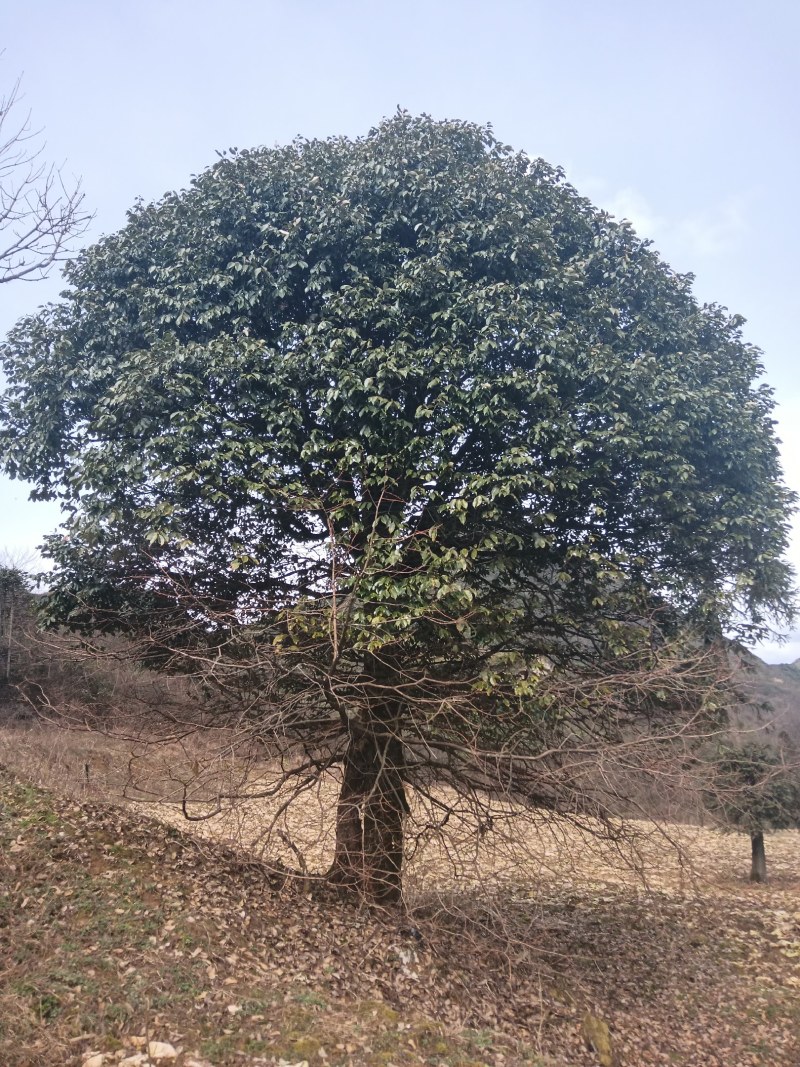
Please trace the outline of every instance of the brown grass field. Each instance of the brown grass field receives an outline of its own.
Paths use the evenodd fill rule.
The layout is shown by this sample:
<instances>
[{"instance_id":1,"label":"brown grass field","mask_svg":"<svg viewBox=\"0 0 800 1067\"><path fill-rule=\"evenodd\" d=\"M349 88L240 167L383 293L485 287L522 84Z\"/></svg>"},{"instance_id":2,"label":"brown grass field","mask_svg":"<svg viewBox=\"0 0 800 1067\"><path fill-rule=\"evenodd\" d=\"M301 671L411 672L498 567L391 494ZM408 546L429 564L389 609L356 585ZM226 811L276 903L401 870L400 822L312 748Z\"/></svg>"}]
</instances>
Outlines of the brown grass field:
<instances>
[{"instance_id":1,"label":"brown grass field","mask_svg":"<svg viewBox=\"0 0 800 1067\"><path fill-rule=\"evenodd\" d=\"M219 738L171 748L30 724L0 730L0 947L0 1064L12 1067L170 1063L181 1067L251 1065L400 1065L586 1067L800 1065L800 834L786 831L768 837L769 884L749 884L749 841L743 836L695 826L634 821L615 842L598 835L598 826L497 810L493 830L480 839L455 817L441 831L421 798L414 799L404 909L380 913L334 896L319 876L328 861L337 783L327 779L275 821L282 797L229 804L212 819L186 823L178 801L186 784L194 816L213 809L215 789L245 779L253 792L268 767L247 763ZM282 865L303 866L306 877L288 877Z\"/></svg>"}]
</instances>

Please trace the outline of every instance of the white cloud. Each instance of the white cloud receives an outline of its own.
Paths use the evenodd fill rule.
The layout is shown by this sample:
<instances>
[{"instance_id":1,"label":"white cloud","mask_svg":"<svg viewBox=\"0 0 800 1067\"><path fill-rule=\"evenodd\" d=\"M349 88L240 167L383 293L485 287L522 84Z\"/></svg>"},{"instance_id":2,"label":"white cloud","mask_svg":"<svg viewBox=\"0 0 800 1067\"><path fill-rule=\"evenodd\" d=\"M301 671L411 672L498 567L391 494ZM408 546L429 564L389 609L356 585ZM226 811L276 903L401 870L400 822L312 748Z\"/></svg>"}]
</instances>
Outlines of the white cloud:
<instances>
[{"instance_id":1,"label":"white cloud","mask_svg":"<svg viewBox=\"0 0 800 1067\"><path fill-rule=\"evenodd\" d=\"M714 257L729 253L735 249L748 230L744 203L741 197L731 196L724 200L715 208L704 215L698 214L677 222L675 229L675 236L693 257Z\"/></svg>"},{"instance_id":2,"label":"white cloud","mask_svg":"<svg viewBox=\"0 0 800 1067\"><path fill-rule=\"evenodd\" d=\"M729 254L738 248L749 227L746 198L737 194L731 194L701 210L685 216L669 216L656 211L645 195L633 186L626 186L612 193L604 181L595 177L581 180L570 175L570 181L616 218L629 221L640 237L657 240L660 250L667 258L690 263L706 258L716 258Z\"/></svg>"},{"instance_id":3,"label":"white cloud","mask_svg":"<svg viewBox=\"0 0 800 1067\"><path fill-rule=\"evenodd\" d=\"M625 219L631 223L639 236L649 238L653 238L663 230L666 224L666 220L655 212L644 196L632 187L627 187L617 192L612 198L603 198L603 207L619 220Z\"/></svg>"}]
</instances>

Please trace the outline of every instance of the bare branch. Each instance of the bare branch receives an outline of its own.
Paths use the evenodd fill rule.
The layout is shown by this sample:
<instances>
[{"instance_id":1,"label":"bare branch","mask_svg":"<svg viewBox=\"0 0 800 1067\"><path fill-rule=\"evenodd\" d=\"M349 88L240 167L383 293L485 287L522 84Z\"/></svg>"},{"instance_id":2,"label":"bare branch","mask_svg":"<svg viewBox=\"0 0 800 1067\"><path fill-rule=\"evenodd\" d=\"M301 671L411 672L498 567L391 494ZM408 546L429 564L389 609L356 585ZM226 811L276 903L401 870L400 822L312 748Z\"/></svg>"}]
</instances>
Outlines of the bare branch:
<instances>
[{"instance_id":1,"label":"bare branch","mask_svg":"<svg viewBox=\"0 0 800 1067\"><path fill-rule=\"evenodd\" d=\"M18 78L8 95L0 97L0 284L20 280L40 280L45 278L54 264L69 257L74 250L74 241L84 233L93 216L84 209L84 197L80 181L67 180L62 169L43 160L44 143L39 141L41 131L32 128L30 113L19 116L20 82Z\"/></svg>"}]
</instances>

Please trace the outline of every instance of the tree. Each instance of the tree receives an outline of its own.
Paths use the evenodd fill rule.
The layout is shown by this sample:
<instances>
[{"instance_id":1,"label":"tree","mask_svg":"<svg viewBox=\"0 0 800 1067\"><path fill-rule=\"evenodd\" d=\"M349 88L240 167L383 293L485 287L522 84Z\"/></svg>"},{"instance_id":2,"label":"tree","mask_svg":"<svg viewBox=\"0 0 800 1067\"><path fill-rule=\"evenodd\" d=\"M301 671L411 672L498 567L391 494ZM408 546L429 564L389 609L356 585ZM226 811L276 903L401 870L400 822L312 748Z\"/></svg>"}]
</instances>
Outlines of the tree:
<instances>
[{"instance_id":1,"label":"tree","mask_svg":"<svg viewBox=\"0 0 800 1067\"><path fill-rule=\"evenodd\" d=\"M297 141L285 148L231 151L183 191L131 210L126 228L82 253L66 272L70 286L61 303L20 322L1 351L9 383L3 409L5 463L10 474L35 481L39 497L60 498L69 517L47 549L55 566L48 617L91 633L115 628L138 640L146 663L201 674L220 707L233 701L279 749L293 746L298 783L343 766L333 875L387 901L398 897L409 784L449 817L434 780L474 799L502 791L523 805L607 812L597 755L649 733L670 744L708 707L714 672L706 649L723 627L750 637L791 612L788 568L783 560L791 495L781 484L769 388L758 383L760 354L740 338L741 319L692 299L690 278L674 274L634 232L580 198L556 169L501 145L489 129L400 113L358 140Z\"/></svg>"},{"instance_id":2,"label":"tree","mask_svg":"<svg viewBox=\"0 0 800 1067\"><path fill-rule=\"evenodd\" d=\"M31 597L31 581L23 568L12 558L0 558L0 683L10 684L12 676L12 655L16 634L21 622L21 616L30 605Z\"/></svg>"},{"instance_id":3,"label":"tree","mask_svg":"<svg viewBox=\"0 0 800 1067\"><path fill-rule=\"evenodd\" d=\"M84 196L78 183L67 183L61 170L42 160L43 147L37 145L38 132L32 130L29 115L17 121L20 99L20 83L18 79L8 95L0 98L0 283L24 279L35 280L45 278L51 267L71 254L71 242L85 231L91 217L83 208Z\"/></svg>"},{"instance_id":4,"label":"tree","mask_svg":"<svg viewBox=\"0 0 800 1067\"><path fill-rule=\"evenodd\" d=\"M736 746L729 744L720 746L713 762L714 786L709 795L711 809L718 811L728 824L749 833L751 841L751 881L761 883L768 880L764 834L771 830L800 828L800 773L796 762L787 764L784 753L774 747L752 742Z\"/></svg>"}]
</instances>

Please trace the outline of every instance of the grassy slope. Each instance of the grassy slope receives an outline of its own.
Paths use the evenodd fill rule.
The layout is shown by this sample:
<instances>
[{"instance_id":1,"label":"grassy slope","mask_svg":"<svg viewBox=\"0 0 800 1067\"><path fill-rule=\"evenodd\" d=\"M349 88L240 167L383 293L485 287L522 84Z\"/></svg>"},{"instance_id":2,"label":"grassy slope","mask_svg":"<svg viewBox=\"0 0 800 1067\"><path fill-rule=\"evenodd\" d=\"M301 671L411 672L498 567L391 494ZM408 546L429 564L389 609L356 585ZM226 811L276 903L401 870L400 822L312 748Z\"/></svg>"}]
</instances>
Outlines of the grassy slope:
<instances>
[{"instance_id":1,"label":"grassy slope","mask_svg":"<svg viewBox=\"0 0 800 1067\"><path fill-rule=\"evenodd\" d=\"M538 1062L506 1036L439 1025L405 1003L404 985L419 980L413 968L416 940L396 916L378 918L333 898L324 899L224 849L199 844L162 824L134 818L121 809L80 804L49 795L0 771L0 1063L5 1067L79 1064L93 1052L106 1052L109 1064L140 1049L146 1040L170 1041L180 1051L176 1063L249 1064L310 1061L332 1065L358 1063L407 1065L433 1062L467 1067L487 1062L483 1054L497 1040L513 1062Z\"/></svg>"},{"instance_id":2,"label":"grassy slope","mask_svg":"<svg viewBox=\"0 0 800 1067\"><path fill-rule=\"evenodd\" d=\"M420 904L414 915L421 942L401 916L376 916L327 896L324 891L284 880L226 850L115 808L88 805L43 793L0 770L0 1064L9 1067L80 1064L92 1052L105 1053L111 1065L152 1039L171 1042L178 1051L177 1066L242 1064L377 1065L590 1065L603 1060L586 1042L587 1010L608 1021L618 1064L741 1067L748 1064L794 1067L800 1062L800 917L797 880L780 867L772 888L735 883L715 894L645 894L624 886L545 885L535 894L458 911Z\"/></svg>"}]
</instances>

